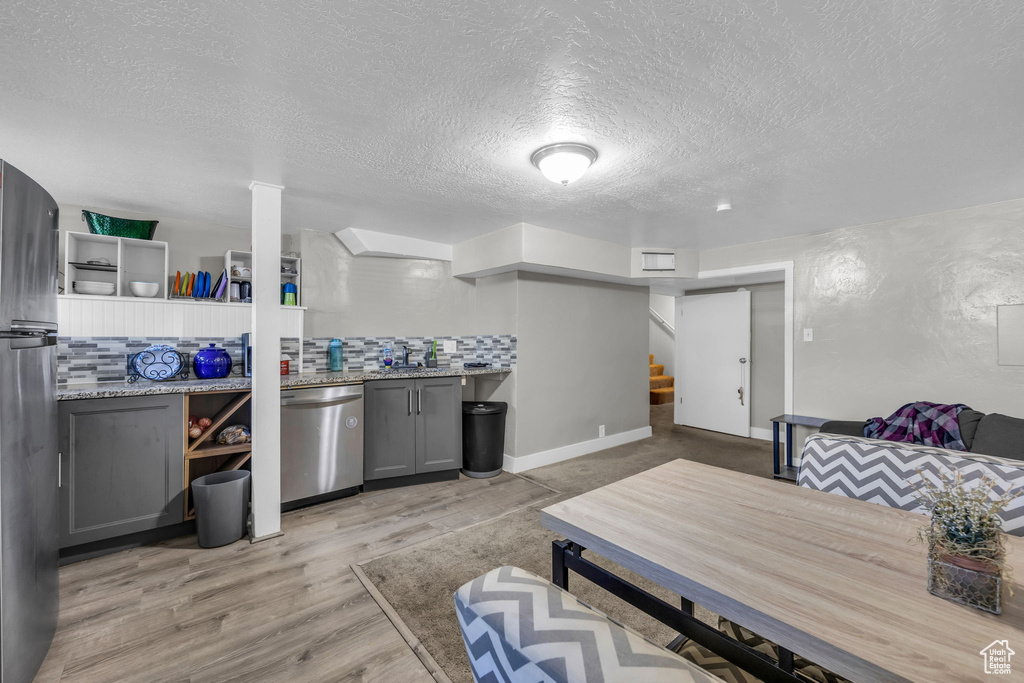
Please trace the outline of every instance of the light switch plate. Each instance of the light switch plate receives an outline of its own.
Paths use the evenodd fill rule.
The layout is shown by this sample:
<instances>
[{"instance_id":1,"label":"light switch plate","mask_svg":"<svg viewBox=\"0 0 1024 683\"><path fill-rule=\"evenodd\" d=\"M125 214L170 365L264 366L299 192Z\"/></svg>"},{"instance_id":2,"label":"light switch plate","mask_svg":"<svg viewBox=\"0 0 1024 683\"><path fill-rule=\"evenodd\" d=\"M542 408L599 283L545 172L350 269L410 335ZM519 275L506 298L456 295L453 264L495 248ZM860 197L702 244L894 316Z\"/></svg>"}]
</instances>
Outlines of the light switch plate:
<instances>
[{"instance_id":1,"label":"light switch plate","mask_svg":"<svg viewBox=\"0 0 1024 683\"><path fill-rule=\"evenodd\" d=\"M808 342L813 341L813 332L812 328L804 328L803 333L803 341Z\"/></svg>"},{"instance_id":2,"label":"light switch plate","mask_svg":"<svg viewBox=\"0 0 1024 683\"><path fill-rule=\"evenodd\" d=\"M457 352L457 340L443 340L443 351L448 354Z\"/></svg>"}]
</instances>

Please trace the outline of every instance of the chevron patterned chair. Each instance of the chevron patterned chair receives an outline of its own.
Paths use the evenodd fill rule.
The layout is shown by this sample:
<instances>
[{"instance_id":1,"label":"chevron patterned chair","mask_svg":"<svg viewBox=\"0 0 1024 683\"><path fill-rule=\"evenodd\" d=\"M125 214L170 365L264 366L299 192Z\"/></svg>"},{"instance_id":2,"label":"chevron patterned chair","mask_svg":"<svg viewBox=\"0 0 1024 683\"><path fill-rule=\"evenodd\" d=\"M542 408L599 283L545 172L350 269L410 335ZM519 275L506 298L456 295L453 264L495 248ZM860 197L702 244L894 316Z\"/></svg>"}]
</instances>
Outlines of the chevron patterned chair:
<instances>
[{"instance_id":1,"label":"chevron patterned chair","mask_svg":"<svg viewBox=\"0 0 1024 683\"><path fill-rule=\"evenodd\" d=\"M712 674L678 655L650 641L591 607L543 578L516 567L504 566L493 570L463 585L455 594L454 599L460 627L474 677L480 683L520 682L533 683L603 682L608 683L721 683Z\"/></svg>"},{"instance_id":2,"label":"chevron patterned chair","mask_svg":"<svg viewBox=\"0 0 1024 683\"><path fill-rule=\"evenodd\" d=\"M970 452L853 436L817 432L806 439L802 450L797 482L800 486L923 514L928 514L916 497L916 487L924 476L937 483L941 474L958 470L967 482L976 481L985 475L996 482L994 493L999 496L1024 484L1024 461ZM1004 530L1011 535L1024 536L1024 495L1014 499L1000 514Z\"/></svg>"}]
</instances>

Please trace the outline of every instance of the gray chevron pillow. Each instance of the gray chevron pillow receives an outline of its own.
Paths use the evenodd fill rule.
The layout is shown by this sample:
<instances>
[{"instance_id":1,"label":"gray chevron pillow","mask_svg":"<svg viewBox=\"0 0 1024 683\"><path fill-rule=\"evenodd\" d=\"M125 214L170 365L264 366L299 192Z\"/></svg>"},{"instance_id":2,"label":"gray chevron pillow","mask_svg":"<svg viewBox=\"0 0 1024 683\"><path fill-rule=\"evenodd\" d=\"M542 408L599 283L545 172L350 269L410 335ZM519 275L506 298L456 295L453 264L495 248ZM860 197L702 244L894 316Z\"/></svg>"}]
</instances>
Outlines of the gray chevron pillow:
<instances>
[{"instance_id":1,"label":"gray chevron pillow","mask_svg":"<svg viewBox=\"0 0 1024 683\"><path fill-rule=\"evenodd\" d=\"M479 682L577 683L722 683L709 673L609 618L548 581L519 568L506 566L491 571L462 586L455 594L455 606L474 677Z\"/></svg>"}]
</instances>

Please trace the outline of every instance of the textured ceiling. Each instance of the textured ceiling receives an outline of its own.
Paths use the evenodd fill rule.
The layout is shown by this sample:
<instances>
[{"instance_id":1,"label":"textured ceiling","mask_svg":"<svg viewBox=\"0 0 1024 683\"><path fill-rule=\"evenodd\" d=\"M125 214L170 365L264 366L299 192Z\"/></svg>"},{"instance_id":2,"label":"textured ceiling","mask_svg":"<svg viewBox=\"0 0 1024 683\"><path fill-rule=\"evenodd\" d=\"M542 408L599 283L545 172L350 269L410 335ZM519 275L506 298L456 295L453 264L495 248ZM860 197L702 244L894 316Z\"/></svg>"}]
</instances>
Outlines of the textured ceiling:
<instances>
[{"instance_id":1,"label":"textured ceiling","mask_svg":"<svg viewBox=\"0 0 1024 683\"><path fill-rule=\"evenodd\" d=\"M707 248L1024 197L1024 4L1017 0L647 1L509 3L472 0L380 0L369 2L234 0L3 0L0 11L0 155L40 180L60 202L138 211L243 226L249 223L248 183L252 178L285 184L285 228L365 228L452 243L522 221L631 245ZM530 153L542 144L565 140L587 141L601 156L583 180L564 189L547 181L529 164ZM715 213L720 198L732 201L733 212Z\"/></svg>"}]
</instances>

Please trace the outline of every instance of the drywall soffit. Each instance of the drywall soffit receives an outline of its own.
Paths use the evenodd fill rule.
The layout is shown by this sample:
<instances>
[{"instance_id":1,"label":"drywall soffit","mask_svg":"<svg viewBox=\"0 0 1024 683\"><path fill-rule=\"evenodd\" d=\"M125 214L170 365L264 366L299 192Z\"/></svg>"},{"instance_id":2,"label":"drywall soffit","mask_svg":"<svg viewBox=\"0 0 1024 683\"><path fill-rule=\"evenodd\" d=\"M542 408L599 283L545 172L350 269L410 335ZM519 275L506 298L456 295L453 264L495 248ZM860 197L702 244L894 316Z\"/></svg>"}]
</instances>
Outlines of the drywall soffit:
<instances>
[{"instance_id":1,"label":"drywall soffit","mask_svg":"<svg viewBox=\"0 0 1024 683\"><path fill-rule=\"evenodd\" d=\"M670 272L645 272L641 268L642 253L650 249L635 248L523 223L454 245L452 272L458 277L477 278L515 271L524 271L640 286L676 282L683 278L697 278L699 266L699 252L691 250L669 249L658 250L675 253L676 269Z\"/></svg>"},{"instance_id":2,"label":"drywall soffit","mask_svg":"<svg viewBox=\"0 0 1024 683\"><path fill-rule=\"evenodd\" d=\"M348 228L334 233L352 254L358 256L372 256L390 258L417 259L452 261L452 246L442 243L354 228Z\"/></svg>"}]
</instances>

